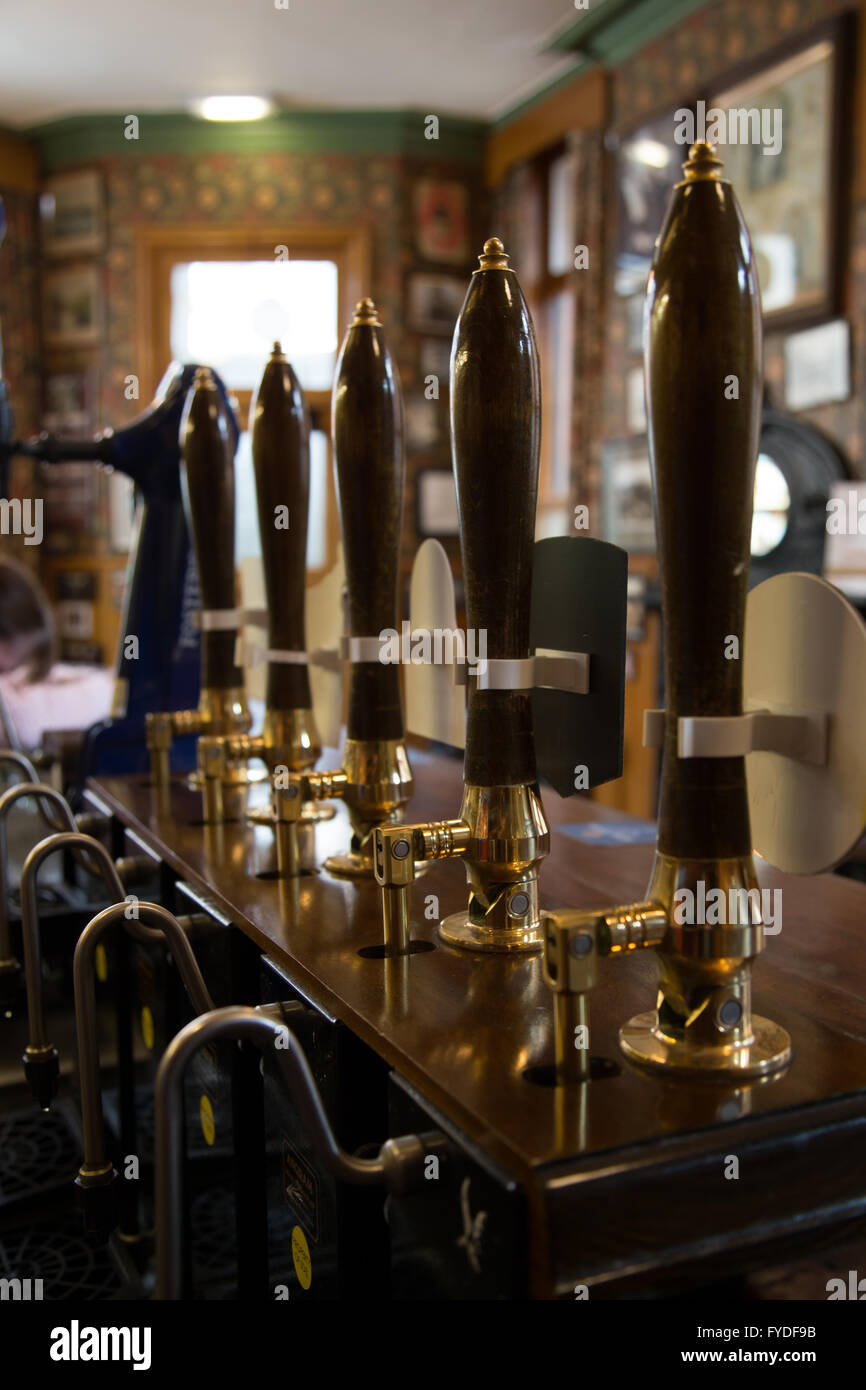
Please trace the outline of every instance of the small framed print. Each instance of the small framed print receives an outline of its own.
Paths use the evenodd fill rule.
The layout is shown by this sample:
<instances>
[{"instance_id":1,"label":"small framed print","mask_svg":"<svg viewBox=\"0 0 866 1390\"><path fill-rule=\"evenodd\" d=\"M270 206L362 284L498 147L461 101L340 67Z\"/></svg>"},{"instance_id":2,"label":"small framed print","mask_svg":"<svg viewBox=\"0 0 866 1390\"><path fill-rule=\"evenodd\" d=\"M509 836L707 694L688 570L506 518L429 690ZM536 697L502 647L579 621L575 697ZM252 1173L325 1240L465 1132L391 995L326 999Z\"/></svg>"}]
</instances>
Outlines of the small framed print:
<instances>
[{"instance_id":1,"label":"small framed print","mask_svg":"<svg viewBox=\"0 0 866 1390\"><path fill-rule=\"evenodd\" d=\"M44 408L42 416L43 427L51 433L74 438L85 438L93 434L97 427L96 421L98 394L98 375L95 369L54 373L46 376L44 390Z\"/></svg>"},{"instance_id":2,"label":"small framed print","mask_svg":"<svg viewBox=\"0 0 866 1390\"><path fill-rule=\"evenodd\" d=\"M655 553L656 545L652 478L647 439L620 439L605 442L602 447L602 505L604 538L633 553Z\"/></svg>"},{"instance_id":3,"label":"small framed print","mask_svg":"<svg viewBox=\"0 0 866 1390\"><path fill-rule=\"evenodd\" d=\"M789 410L796 411L808 409L820 404L845 401L851 395L850 362L851 351L849 326L846 320L836 320L787 337L784 344L785 366L785 404Z\"/></svg>"},{"instance_id":4,"label":"small framed print","mask_svg":"<svg viewBox=\"0 0 866 1390\"><path fill-rule=\"evenodd\" d=\"M629 326L629 351L640 351L640 335L642 331L642 304L656 240L662 227L673 187L681 176L681 166L685 155L682 146L677 144L675 114L671 112L642 125L625 136L616 149L617 236L614 285L616 293L630 300L641 300L641 318Z\"/></svg>"},{"instance_id":5,"label":"small framed print","mask_svg":"<svg viewBox=\"0 0 866 1390\"><path fill-rule=\"evenodd\" d=\"M765 324L772 327L798 327L836 313L840 303L843 253L844 192L841 179L849 130L847 58L850 51L853 16L843 15L822 25L806 38L779 48L770 63L746 64L723 91L711 93L706 106L725 115L727 143L718 150L724 162L724 177L732 182L748 229L757 262ZM755 139L758 118L767 123ZM751 139L742 139L747 118Z\"/></svg>"},{"instance_id":6,"label":"small framed print","mask_svg":"<svg viewBox=\"0 0 866 1390\"><path fill-rule=\"evenodd\" d=\"M408 398L405 405L405 423L407 448L415 453L435 448L441 438L443 425L447 428L448 413L446 404L440 399L428 399L422 395Z\"/></svg>"},{"instance_id":7,"label":"small framed print","mask_svg":"<svg viewBox=\"0 0 866 1390\"><path fill-rule=\"evenodd\" d=\"M416 482L416 529L419 536L440 538L453 537L459 534L458 512L456 490L453 473L445 469L428 468L418 474Z\"/></svg>"},{"instance_id":8,"label":"small framed print","mask_svg":"<svg viewBox=\"0 0 866 1390\"><path fill-rule=\"evenodd\" d=\"M415 331L452 335L467 291L467 283L465 279L443 274L415 272L409 277L407 290L409 327Z\"/></svg>"},{"instance_id":9,"label":"small framed print","mask_svg":"<svg viewBox=\"0 0 866 1390\"><path fill-rule=\"evenodd\" d=\"M103 181L99 170L84 170L79 172L57 175L47 182L40 197L40 213L42 225L42 246L46 255L52 258L96 254L103 250L105 238Z\"/></svg>"},{"instance_id":10,"label":"small framed print","mask_svg":"<svg viewBox=\"0 0 866 1390\"><path fill-rule=\"evenodd\" d=\"M43 278L43 299L44 337L47 345L53 347L93 346L99 341L102 325L102 300L100 271L95 265L81 268L57 268L47 272Z\"/></svg>"},{"instance_id":11,"label":"small framed print","mask_svg":"<svg viewBox=\"0 0 866 1390\"><path fill-rule=\"evenodd\" d=\"M433 179L420 179L415 183L413 198L416 246L421 259L458 265L466 264L468 256L468 199L466 186L458 182Z\"/></svg>"},{"instance_id":12,"label":"small framed print","mask_svg":"<svg viewBox=\"0 0 866 1390\"><path fill-rule=\"evenodd\" d=\"M426 378L432 375L438 378L440 392L448 388L450 377L450 363L451 345L450 341L436 338L427 338L422 341L420 352L420 370L422 377Z\"/></svg>"}]
</instances>

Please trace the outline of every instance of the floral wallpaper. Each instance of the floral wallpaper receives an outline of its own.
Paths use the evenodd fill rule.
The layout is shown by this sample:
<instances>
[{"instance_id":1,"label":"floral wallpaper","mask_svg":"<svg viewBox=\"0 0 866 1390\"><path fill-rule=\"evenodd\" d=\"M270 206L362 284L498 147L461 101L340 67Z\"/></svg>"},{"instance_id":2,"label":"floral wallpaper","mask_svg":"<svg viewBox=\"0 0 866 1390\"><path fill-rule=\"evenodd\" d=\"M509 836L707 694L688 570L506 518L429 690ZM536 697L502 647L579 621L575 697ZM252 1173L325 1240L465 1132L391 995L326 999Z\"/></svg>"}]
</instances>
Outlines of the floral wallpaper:
<instances>
[{"instance_id":1,"label":"floral wallpaper","mask_svg":"<svg viewBox=\"0 0 866 1390\"><path fill-rule=\"evenodd\" d=\"M481 180L464 166L390 156L264 154L251 157L235 155L136 157L101 161L107 192L108 238L106 257L107 334L102 363L101 405L104 421L121 422L135 413L139 405L123 399L124 377L134 369L135 284L133 267L135 230L144 224L212 226L283 222L362 225L370 229L372 249L371 294L379 308L406 397L424 389L419 359L423 337L407 328L405 306L406 276L416 268L470 275L484 230L478 216L470 217L469 258L465 267L420 264L415 250L411 195L417 178L432 177L462 182L471 194ZM414 474L420 464L450 467L447 442L447 390L438 402L443 414L439 445L419 456L408 451L403 548L407 564L419 541L415 533Z\"/></svg>"},{"instance_id":2,"label":"floral wallpaper","mask_svg":"<svg viewBox=\"0 0 866 1390\"><path fill-rule=\"evenodd\" d=\"M0 247L0 330L3 352L3 373L13 410L16 435L27 435L38 430L40 419L41 370L38 304L37 212L36 200L32 195L16 191L6 192L0 189L6 217L6 235ZM32 465L24 459L13 460L10 488L11 496L23 496L31 491ZM13 537L3 538L4 547L13 547L21 560L35 564L35 549L23 546Z\"/></svg>"}]
</instances>

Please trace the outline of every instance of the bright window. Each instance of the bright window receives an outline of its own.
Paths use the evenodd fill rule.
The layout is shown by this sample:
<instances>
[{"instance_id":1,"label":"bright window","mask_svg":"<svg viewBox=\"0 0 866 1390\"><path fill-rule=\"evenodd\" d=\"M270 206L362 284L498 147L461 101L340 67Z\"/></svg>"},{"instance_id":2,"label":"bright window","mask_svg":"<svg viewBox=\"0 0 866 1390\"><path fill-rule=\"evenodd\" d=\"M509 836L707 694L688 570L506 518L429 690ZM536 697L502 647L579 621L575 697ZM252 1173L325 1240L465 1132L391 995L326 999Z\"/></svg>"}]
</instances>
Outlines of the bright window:
<instances>
[{"instance_id":1,"label":"bright window","mask_svg":"<svg viewBox=\"0 0 866 1390\"><path fill-rule=\"evenodd\" d=\"M306 391L330 390L337 354L338 292L338 266L330 260L198 261L173 265L171 272L171 309L170 336L172 356L178 361L207 363L235 391L255 390L275 340L279 340Z\"/></svg>"}]
</instances>

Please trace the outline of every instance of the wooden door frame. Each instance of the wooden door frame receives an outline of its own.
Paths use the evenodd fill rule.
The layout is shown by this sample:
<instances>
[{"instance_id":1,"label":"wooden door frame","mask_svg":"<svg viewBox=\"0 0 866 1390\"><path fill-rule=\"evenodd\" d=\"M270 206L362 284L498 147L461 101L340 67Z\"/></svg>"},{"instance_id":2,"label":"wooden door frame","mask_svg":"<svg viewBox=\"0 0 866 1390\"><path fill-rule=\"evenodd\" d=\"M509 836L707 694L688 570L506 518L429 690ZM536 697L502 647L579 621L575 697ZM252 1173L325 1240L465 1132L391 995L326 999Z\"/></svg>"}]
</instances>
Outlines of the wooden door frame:
<instances>
[{"instance_id":1,"label":"wooden door frame","mask_svg":"<svg viewBox=\"0 0 866 1390\"><path fill-rule=\"evenodd\" d=\"M287 246L290 257L334 260L338 269L337 343L341 342L357 301L369 292L371 259L369 230L365 227L295 223L250 225L232 224L218 227L184 224L135 227L134 236L135 294L135 354L142 400L150 400L171 358L170 339L170 274L174 265L196 260L268 260L275 257L277 247ZM333 481L329 479L326 531L327 569L334 561L339 534ZM306 392L316 426L330 438L330 391ZM241 393L242 428L249 408L249 392ZM308 576L308 582L319 577L320 571Z\"/></svg>"}]
</instances>

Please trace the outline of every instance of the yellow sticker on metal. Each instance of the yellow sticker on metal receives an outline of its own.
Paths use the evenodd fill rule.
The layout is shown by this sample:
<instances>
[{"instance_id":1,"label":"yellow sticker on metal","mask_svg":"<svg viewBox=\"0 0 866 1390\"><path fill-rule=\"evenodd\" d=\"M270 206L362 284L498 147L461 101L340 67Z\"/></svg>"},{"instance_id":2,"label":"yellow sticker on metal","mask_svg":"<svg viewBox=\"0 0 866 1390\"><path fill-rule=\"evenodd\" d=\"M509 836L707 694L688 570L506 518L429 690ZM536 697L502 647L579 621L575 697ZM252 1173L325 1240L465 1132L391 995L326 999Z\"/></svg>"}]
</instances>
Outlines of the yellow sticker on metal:
<instances>
[{"instance_id":1,"label":"yellow sticker on metal","mask_svg":"<svg viewBox=\"0 0 866 1390\"><path fill-rule=\"evenodd\" d=\"M215 1123L212 1104L207 1094L201 1094L199 1111L202 1134L208 1146L213 1146L215 1138Z\"/></svg>"},{"instance_id":2,"label":"yellow sticker on metal","mask_svg":"<svg viewBox=\"0 0 866 1390\"><path fill-rule=\"evenodd\" d=\"M102 944L98 944L95 953L95 967L97 979L103 983L107 981L108 977L108 964L106 951Z\"/></svg>"},{"instance_id":3,"label":"yellow sticker on metal","mask_svg":"<svg viewBox=\"0 0 866 1390\"><path fill-rule=\"evenodd\" d=\"M149 1052L153 1049L154 1041L154 1025L152 1013L148 1006L144 1005L141 1010L140 1021L141 1033L144 1045Z\"/></svg>"},{"instance_id":4,"label":"yellow sticker on metal","mask_svg":"<svg viewBox=\"0 0 866 1390\"><path fill-rule=\"evenodd\" d=\"M311 1284L312 1274L311 1258L308 1244L305 1234L301 1227L295 1226L292 1231L291 1239L293 1264L299 1283L304 1290L308 1290Z\"/></svg>"}]
</instances>

